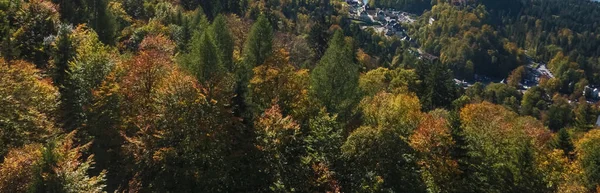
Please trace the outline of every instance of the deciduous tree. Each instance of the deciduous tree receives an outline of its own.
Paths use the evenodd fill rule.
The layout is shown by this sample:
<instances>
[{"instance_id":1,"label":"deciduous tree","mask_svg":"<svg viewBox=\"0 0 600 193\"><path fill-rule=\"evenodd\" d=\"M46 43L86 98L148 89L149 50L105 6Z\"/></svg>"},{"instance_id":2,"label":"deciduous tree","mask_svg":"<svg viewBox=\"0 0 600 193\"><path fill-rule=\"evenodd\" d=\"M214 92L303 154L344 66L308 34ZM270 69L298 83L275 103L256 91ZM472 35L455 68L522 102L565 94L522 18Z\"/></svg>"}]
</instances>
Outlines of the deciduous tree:
<instances>
[{"instance_id":1,"label":"deciduous tree","mask_svg":"<svg viewBox=\"0 0 600 193\"><path fill-rule=\"evenodd\" d=\"M281 49L272 54L265 63L254 68L254 76L250 81L249 87L252 102L256 107L258 112L266 109L274 103L278 104L281 110L284 115L291 115L298 118L306 116L308 105L308 90L309 76L307 70L296 70L289 62L289 54L285 49Z\"/></svg>"},{"instance_id":2,"label":"deciduous tree","mask_svg":"<svg viewBox=\"0 0 600 193\"><path fill-rule=\"evenodd\" d=\"M596 190L600 183L600 152L596 150L600 149L600 130L591 130L582 137L576 144L576 149L578 162L580 163L584 173L584 179L585 185L589 191Z\"/></svg>"},{"instance_id":3,"label":"deciduous tree","mask_svg":"<svg viewBox=\"0 0 600 193\"><path fill-rule=\"evenodd\" d=\"M18 148L30 143L43 141L51 134L57 132L55 122L58 99L58 90L51 83L51 81L40 78L40 73L33 64L22 61L7 62L0 58L0 89L0 113L0 157L2 157L12 148Z\"/></svg>"},{"instance_id":4,"label":"deciduous tree","mask_svg":"<svg viewBox=\"0 0 600 193\"><path fill-rule=\"evenodd\" d=\"M306 191L308 186L307 184L308 174L308 167L302 164L299 155L303 150L300 145L302 142L300 127L292 118L288 116L284 117L281 113L279 106L275 105L266 111L256 122L255 127L257 134L257 146L263 153L264 158L268 165L265 170L272 178L272 183L270 187L272 191L280 192L299 191Z\"/></svg>"}]
</instances>

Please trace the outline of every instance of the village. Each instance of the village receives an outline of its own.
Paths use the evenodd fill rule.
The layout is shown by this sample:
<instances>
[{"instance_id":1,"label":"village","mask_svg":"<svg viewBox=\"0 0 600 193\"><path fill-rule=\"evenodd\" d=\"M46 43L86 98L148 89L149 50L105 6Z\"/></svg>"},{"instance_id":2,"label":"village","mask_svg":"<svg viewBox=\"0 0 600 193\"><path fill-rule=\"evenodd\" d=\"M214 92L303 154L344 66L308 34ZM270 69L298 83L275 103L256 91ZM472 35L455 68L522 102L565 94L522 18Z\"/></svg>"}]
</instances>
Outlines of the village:
<instances>
[{"instance_id":1,"label":"village","mask_svg":"<svg viewBox=\"0 0 600 193\"><path fill-rule=\"evenodd\" d=\"M360 24L361 29L365 30L371 28L379 34L383 34L387 37L397 37L404 41L410 41L417 50L412 52L420 59L433 60L439 59L437 57L428 53L424 52L416 46L416 41L409 36L403 24L411 24L416 21L409 13L392 9L370 8L367 0L345 0L349 7L349 16L351 20ZM529 57L526 66L527 71L526 76L517 89L523 94L532 87L539 85L540 81L543 77L550 78L554 78L554 76L545 63L540 62L536 62ZM456 84L466 89L477 82L481 82L485 84L496 83L507 83L506 79L498 80L489 77L476 74L473 81L469 81L454 79ZM587 85L582 96L586 96L588 103L594 103L600 100L600 87ZM461 6L467 2L463 0L454 0L453 3L456 6ZM428 23L432 24L436 19L430 18Z\"/></svg>"},{"instance_id":2,"label":"village","mask_svg":"<svg viewBox=\"0 0 600 193\"><path fill-rule=\"evenodd\" d=\"M379 9L381 8L370 9L369 5L367 0L362 1L358 0L347 0L347 2L350 7L349 15L351 19L362 24L361 29L373 28L376 32L386 34L384 35L389 37L396 36L404 40L412 41L411 40L406 31L402 26L402 24L409 24L414 22L415 20L410 17L408 13L394 10L392 9Z\"/></svg>"}]
</instances>

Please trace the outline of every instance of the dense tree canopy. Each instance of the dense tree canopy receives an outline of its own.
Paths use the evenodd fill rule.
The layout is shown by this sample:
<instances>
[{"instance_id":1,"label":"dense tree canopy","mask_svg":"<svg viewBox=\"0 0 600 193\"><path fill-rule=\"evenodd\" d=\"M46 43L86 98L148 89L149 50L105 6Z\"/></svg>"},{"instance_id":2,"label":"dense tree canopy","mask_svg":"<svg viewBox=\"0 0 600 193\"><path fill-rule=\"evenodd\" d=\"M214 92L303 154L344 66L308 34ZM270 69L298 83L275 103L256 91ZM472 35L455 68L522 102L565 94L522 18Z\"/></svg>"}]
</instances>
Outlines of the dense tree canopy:
<instances>
[{"instance_id":1,"label":"dense tree canopy","mask_svg":"<svg viewBox=\"0 0 600 193\"><path fill-rule=\"evenodd\" d=\"M365 11L353 1L324 0L0 0L0 192L395 192L466 193L492 192L594 192L600 190L600 133L596 122L600 111L600 35L600 3L580 0L360 0L359 5L367 4Z\"/></svg>"}]
</instances>

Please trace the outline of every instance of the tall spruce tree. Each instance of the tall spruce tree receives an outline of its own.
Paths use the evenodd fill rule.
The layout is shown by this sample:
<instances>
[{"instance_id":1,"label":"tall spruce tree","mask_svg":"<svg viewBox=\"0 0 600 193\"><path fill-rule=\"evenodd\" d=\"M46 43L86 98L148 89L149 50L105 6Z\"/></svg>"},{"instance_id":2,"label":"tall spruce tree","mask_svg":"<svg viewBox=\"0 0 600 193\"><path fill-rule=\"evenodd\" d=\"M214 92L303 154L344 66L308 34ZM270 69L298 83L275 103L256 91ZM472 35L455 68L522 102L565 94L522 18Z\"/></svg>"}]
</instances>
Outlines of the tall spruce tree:
<instances>
[{"instance_id":1,"label":"tall spruce tree","mask_svg":"<svg viewBox=\"0 0 600 193\"><path fill-rule=\"evenodd\" d=\"M94 2L87 2L84 0L53 0L51 1L59 5L59 11L61 18L62 21L73 24L78 24L86 22L89 17L89 12L86 11L86 7L91 4L88 3L96 3Z\"/></svg>"},{"instance_id":2,"label":"tall spruce tree","mask_svg":"<svg viewBox=\"0 0 600 193\"><path fill-rule=\"evenodd\" d=\"M204 31L204 32L196 34L192 41L190 56L188 58L189 60L186 66L191 73L201 82L208 88L209 95L210 95L217 83L221 76L225 73L225 69L222 65L217 54L216 48L210 37L208 31Z\"/></svg>"},{"instance_id":3,"label":"tall spruce tree","mask_svg":"<svg viewBox=\"0 0 600 193\"><path fill-rule=\"evenodd\" d=\"M114 16L108 9L108 0L88 0L87 5L88 3L88 9L89 14L91 14L89 23L91 27L95 30L98 35L99 39L105 44L113 45L115 41L117 26L116 20Z\"/></svg>"},{"instance_id":4,"label":"tall spruce tree","mask_svg":"<svg viewBox=\"0 0 600 193\"><path fill-rule=\"evenodd\" d=\"M266 17L263 15L261 15L256 22L252 27L244 48L243 52L244 56L244 61L245 65L249 65L250 69L254 67L263 63L272 52L273 29Z\"/></svg>"},{"instance_id":5,"label":"tall spruce tree","mask_svg":"<svg viewBox=\"0 0 600 193\"><path fill-rule=\"evenodd\" d=\"M427 70L426 76L424 77L425 89L421 97L422 101L423 108L426 110L432 110L437 108L448 107L451 102L457 98L457 88L453 80L452 72L440 63L438 62L432 62Z\"/></svg>"},{"instance_id":6,"label":"tall spruce tree","mask_svg":"<svg viewBox=\"0 0 600 193\"><path fill-rule=\"evenodd\" d=\"M359 66L355 63L353 51L346 43L342 31L337 30L330 42L327 50L319 63L311 73L310 90L313 97L321 102L327 109L329 113L339 113L341 119L347 118L353 107L357 104L359 92L358 86L359 74Z\"/></svg>"},{"instance_id":7,"label":"tall spruce tree","mask_svg":"<svg viewBox=\"0 0 600 193\"><path fill-rule=\"evenodd\" d=\"M571 140L571 137L567 129L563 128L558 131L555 141L555 145L554 143L555 148L560 149L564 152L565 155L569 155L574 149L574 145Z\"/></svg>"},{"instance_id":8,"label":"tall spruce tree","mask_svg":"<svg viewBox=\"0 0 600 193\"><path fill-rule=\"evenodd\" d=\"M83 123L84 115L81 102L82 102L81 97L80 79L77 79L74 74L73 63L76 56L76 49L71 38L72 30L69 26L61 26L59 32L55 50L55 54L53 57L55 69L53 79L59 89L60 95L60 110L61 114L60 118L60 122L67 131L71 131L78 128Z\"/></svg>"},{"instance_id":9,"label":"tall spruce tree","mask_svg":"<svg viewBox=\"0 0 600 193\"><path fill-rule=\"evenodd\" d=\"M248 94L248 83L252 76L252 69L257 66L263 64L267 58L271 55L273 42L273 30L267 18L261 15L253 25L244 46L243 53L243 62L237 66L235 70L236 71L237 81L235 89L236 96L233 99L234 112L236 116L244 117L245 125L252 127L252 121L251 123L252 116L250 112L252 112L252 106Z\"/></svg>"},{"instance_id":10,"label":"tall spruce tree","mask_svg":"<svg viewBox=\"0 0 600 193\"><path fill-rule=\"evenodd\" d=\"M233 63L233 51L234 47L233 36L231 32L227 27L226 18L222 15L218 15L215 19L210 29L210 36L215 45L216 49L216 53L219 59L220 65L230 72L232 72L234 68Z\"/></svg>"},{"instance_id":11,"label":"tall spruce tree","mask_svg":"<svg viewBox=\"0 0 600 193\"><path fill-rule=\"evenodd\" d=\"M53 60L55 69L53 79L54 83L60 88L58 89L62 91L67 77L70 72L69 61L72 60L76 53L73 44L72 40L70 36L72 32L71 26L65 25L59 27L60 28L56 45L54 52Z\"/></svg>"}]
</instances>

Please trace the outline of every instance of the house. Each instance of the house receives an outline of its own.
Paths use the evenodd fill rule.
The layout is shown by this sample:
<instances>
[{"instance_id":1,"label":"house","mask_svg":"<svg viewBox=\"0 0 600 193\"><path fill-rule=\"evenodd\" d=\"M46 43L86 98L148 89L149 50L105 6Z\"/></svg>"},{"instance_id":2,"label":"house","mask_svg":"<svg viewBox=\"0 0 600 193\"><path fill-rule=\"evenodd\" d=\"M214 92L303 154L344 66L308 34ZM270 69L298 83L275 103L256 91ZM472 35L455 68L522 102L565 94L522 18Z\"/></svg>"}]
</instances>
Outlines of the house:
<instances>
[{"instance_id":1,"label":"house","mask_svg":"<svg viewBox=\"0 0 600 193\"><path fill-rule=\"evenodd\" d=\"M405 31L401 25L396 23L396 24L393 25L394 30L396 31L400 31L404 32Z\"/></svg>"},{"instance_id":2,"label":"house","mask_svg":"<svg viewBox=\"0 0 600 193\"><path fill-rule=\"evenodd\" d=\"M386 35L387 36L391 36L395 34L395 32L391 30L387 30Z\"/></svg>"},{"instance_id":3,"label":"house","mask_svg":"<svg viewBox=\"0 0 600 193\"><path fill-rule=\"evenodd\" d=\"M362 12L361 12L360 16L360 20L361 20L368 23L372 23L374 22L373 18L369 15L368 11L364 11Z\"/></svg>"},{"instance_id":4,"label":"house","mask_svg":"<svg viewBox=\"0 0 600 193\"><path fill-rule=\"evenodd\" d=\"M359 6L360 5L360 1L358 0L346 0L346 3L353 6Z\"/></svg>"},{"instance_id":5,"label":"house","mask_svg":"<svg viewBox=\"0 0 600 193\"><path fill-rule=\"evenodd\" d=\"M588 98L597 100L600 99L600 90L599 88L595 88L587 86L586 86L583 94Z\"/></svg>"},{"instance_id":6,"label":"house","mask_svg":"<svg viewBox=\"0 0 600 193\"><path fill-rule=\"evenodd\" d=\"M600 99L600 90L597 88L596 88L592 90L591 95L593 99Z\"/></svg>"},{"instance_id":7,"label":"house","mask_svg":"<svg viewBox=\"0 0 600 193\"><path fill-rule=\"evenodd\" d=\"M368 15L375 16L377 15L377 10L371 9L366 9L366 11L365 11Z\"/></svg>"},{"instance_id":8,"label":"house","mask_svg":"<svg viewBox=\"0 0 600 193\"><path fill-rule=\"evenodd\" d=\"M384 12L384 11L381 10L377 12L377 16L378 20L382 21L386 21L386 16Z\"/></svg>"}]
</instances>

